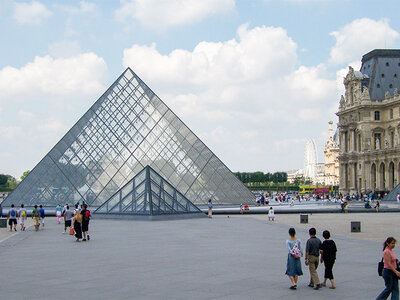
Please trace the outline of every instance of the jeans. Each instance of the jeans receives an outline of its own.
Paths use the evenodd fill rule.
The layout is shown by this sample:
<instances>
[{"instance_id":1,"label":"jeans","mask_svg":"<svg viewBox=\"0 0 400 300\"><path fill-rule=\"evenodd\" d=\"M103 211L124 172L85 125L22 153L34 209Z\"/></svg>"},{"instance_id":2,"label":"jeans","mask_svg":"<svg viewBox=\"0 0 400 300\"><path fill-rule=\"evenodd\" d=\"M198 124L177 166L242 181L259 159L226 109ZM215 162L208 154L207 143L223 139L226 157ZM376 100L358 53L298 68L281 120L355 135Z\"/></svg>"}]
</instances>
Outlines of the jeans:
<instances>
[{"instance_id":1,"label":"jeans","mask_svg":"<svg viewBox=\"0 0 400 300\"><path fill-rule=\"evenodd\" d=\"M394 272L388 269L384 268L383 271L382 276L384 280L385 284L385 289L380 293L376 299L376 300L387 299L390 294L391 294L391 300L399 300L399 296L398 279Z\"/></svg>"}]
</instances>

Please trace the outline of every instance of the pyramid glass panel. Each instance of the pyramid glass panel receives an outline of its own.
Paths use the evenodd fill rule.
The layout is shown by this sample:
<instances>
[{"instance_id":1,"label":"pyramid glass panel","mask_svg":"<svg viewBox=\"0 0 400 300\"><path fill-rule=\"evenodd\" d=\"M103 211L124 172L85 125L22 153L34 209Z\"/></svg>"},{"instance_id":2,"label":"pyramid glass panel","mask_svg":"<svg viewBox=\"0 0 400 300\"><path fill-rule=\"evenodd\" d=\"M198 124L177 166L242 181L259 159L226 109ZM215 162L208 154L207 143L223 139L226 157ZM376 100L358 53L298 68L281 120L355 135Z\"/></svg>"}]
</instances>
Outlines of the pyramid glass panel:
<instances>
[{"instance_id":1,"label":"pyramid glass panel","mask_svg":"<svg viewBox=\"0 0 400 300\"><path fill-rule=\"evenodd\" d=\"M143 170L118 191L104 203L93 212L95 213L109 215L146 215L150 216L159 215L188 214L198 214L203 215L202 211L169 183L159 174L147 165ZM128 207L133 209L127 209Z\"/></svg>"},{"instance_id":2,"label":"pyramid glass panel","mask_svg":"<svg viewBox=\"0 0 400 300\"><path fill-rule=\"evenodd\" d=\"M124 72L35 167L19 185L3 202L2 206L18 205L22 203L28 206L36 204L47 206L56 206L58 202L71 202L84 201L91 206L100 206L131 179L137 175L145 166L149 165L176 188L181 193L197 205L206 205L209 197L213 197L214 204L237 204L254 202L254 196L214 154L204 144L161 100L129 67ZM151 210L144 197L141 203L135 203L132 210L140 209L145 213Z\"/></svg>"}]
</instances>

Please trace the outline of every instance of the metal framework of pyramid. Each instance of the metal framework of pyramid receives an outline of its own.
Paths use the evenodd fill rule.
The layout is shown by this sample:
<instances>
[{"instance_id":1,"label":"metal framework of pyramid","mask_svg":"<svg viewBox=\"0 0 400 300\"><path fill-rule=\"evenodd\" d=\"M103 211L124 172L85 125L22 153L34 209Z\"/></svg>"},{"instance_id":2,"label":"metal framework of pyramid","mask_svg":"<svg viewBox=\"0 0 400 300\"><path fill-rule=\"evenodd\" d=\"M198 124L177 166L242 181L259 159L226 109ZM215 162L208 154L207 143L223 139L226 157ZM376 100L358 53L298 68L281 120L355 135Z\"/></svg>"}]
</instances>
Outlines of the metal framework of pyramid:
<instances>
[{"instance_id":1,"label":"metal framework of pyramid","mask_svg":"<svg viewBox=\"0 0 400 300\"><path fill-rule=\"evenodd\" d=\"M23 203L27 206L41 204L47 207L66 202L73 203L84 201L93 207L98 207L106 201L145 167L149 165L186 197L197 205L205 205L210 198L214 204L236 204L254 202L254 196L221 161L164 103L131 69L127 68L119 77L81 118L35 167L10 195L2 202L2 206L18 205Z\"/></svg>"},{"instance_id":2,"label":"metal framework of pyramid","mask_svg":"<svg viewBox=\"0 0 400 300\"><path fill-rule=\"evenodd\" d=\"M393 188L393 190L389 192L383 200L386 201L397 201L397 197L400 193L400 184L397 185L397 186Z\"/></svg>"},{"instance_id":3,"label":"metal framework of pyramid","mask_svg":"<svg viewBox=\"0 0 400 300\"><path fill-rule=\"evenodd\" d=\"M196 206L149 166L147 166L127 183L108 200L93 212L97 215L101 215L107 217L120 217L137 218L137 217L154 219L180 217L205 217L205 214Z\"/></svg>"}]
</instances>

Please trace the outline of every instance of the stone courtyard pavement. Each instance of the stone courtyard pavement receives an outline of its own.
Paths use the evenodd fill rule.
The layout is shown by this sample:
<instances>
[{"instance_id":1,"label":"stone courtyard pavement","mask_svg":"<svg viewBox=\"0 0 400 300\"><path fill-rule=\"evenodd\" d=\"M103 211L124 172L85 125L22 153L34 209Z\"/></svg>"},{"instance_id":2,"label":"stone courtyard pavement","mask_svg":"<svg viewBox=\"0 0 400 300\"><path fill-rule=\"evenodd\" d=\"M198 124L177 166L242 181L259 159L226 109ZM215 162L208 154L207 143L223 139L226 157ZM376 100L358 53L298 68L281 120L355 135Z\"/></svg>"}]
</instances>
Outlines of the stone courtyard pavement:
<instances>
[{"instance_id":1,"label":"stone courtyard pavement","mask_svg":"<svg viewBox=\"0 0 400 300\"><path fill-rule=\"evenodd\" d=\"M381 255L383 240L390 234L400 239L399 226L391 226L399 223L400 213L378 214L322 214L309 216L309 224L299 224L299 215L277 215L276 222L268 222L265 215L219 215L212 218L166 221L125 221L92 219L90 226L92 239L88 242L77 243L73 237L62 234L63 226L56 224L55 218L48 218L45 229L35 233L32 226L24 232L12 233L0 228L0 291L2 299L292 299L374 299L384 287L383 279L377 276L377 263ZM308 227L317 227L319 237L323 229L329 228L338 248L338 258L334 268L334 273L337 286L336 291L325 288L315 291L307 287L309 275L302 258L304 276L300 277L297 291L288 290L290 283L285 274L287 251L285 245L289 226L295 227L301 240L306 244ZM361 221L362 234L350 233L350 220ZM319 270L320 280L323 275L323 265ZM400 257L400 248L395 248L395 253Z\"/></svg>"}]
</instances>

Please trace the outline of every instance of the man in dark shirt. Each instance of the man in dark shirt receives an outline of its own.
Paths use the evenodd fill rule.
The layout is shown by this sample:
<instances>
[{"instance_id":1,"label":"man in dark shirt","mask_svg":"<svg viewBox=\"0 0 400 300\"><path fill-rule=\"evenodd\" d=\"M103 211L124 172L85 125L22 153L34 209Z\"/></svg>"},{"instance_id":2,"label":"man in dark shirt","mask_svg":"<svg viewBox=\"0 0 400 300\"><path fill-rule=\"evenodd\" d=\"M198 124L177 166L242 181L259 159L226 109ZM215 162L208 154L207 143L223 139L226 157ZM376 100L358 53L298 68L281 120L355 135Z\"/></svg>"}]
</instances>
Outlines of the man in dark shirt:
<instances>
[{"instance_id":1,"label":"man in dark shirt","mask_svg":"<svg viewBox=\"0 0 400 300\"><path fill-rule=\"evenodd\" d=\"M319 262L319 258L321 245L322 244L319 238L316 237L316 229L314 228L310 228L309 230L309 234L310 238L307 240L306 247L306 258L305 256L306 263L309 267L310 277L310 282L309 287L314 287L315 290L317 290L321 287L317 271L318 266Z\"/></svg>"}]
</instances>

